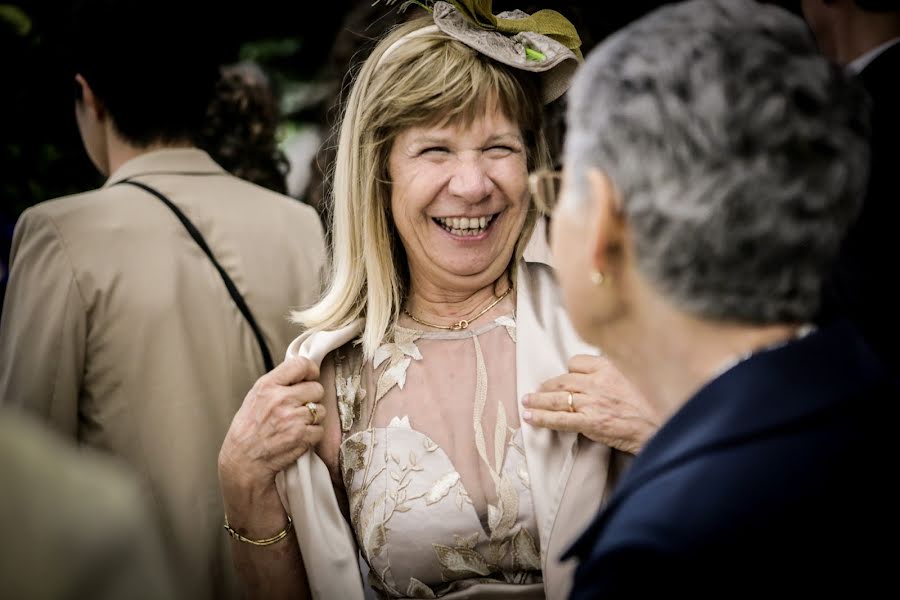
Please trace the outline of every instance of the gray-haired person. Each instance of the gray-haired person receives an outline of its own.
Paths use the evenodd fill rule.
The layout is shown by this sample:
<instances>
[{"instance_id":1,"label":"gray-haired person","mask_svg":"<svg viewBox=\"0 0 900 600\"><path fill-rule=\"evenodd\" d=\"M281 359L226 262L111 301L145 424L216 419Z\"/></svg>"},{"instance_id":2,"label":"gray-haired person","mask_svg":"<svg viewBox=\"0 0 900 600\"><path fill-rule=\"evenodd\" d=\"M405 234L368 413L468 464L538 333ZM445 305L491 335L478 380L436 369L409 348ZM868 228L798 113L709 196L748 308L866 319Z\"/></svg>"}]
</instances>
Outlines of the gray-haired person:
<instances>
[{"instance_id":1,"label":"gray-haired person","mask_svg":"<svg viewBox=\"0 0 900 600\"><path fill-rule=\"evenodd\" d=\"M779 8L745 0L696 0L662 8L615 35L589 55L570 92L563 186L552 235L565 300L576 329L589 342L600 347L667 420L620 481L607 506L569 552L580 560L571 598L649 597L652 590L673 597L726 597L802 591L805 595L849 589L865 598L867 588L878 584L879 558L872 540L896 520L876 484L889 472L886 427L898 392L855 328L843 323L812 329L822 279L860 205L867 169L866 105L862 91L822 57L802 20Z\"/></svg>"}]
</instances>

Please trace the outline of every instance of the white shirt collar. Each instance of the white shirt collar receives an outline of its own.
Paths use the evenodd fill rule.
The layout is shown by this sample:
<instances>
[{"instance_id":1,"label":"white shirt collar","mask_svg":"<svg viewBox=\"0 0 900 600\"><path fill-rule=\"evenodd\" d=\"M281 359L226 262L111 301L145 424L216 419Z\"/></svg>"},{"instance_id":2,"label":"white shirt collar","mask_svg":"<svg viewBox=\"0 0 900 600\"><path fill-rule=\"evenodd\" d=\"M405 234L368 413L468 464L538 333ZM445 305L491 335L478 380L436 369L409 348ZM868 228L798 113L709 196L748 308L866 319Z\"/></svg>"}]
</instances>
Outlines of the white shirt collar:
<instances>
[{"instance_id":1,"label":"white shirt collar","mask_svg":"<svg viewBox=\"0 0 900 600\"><path fill-rule=\"evenodd\" d=\"M882 53L894 45L900 42L900 37L896 37L874 48L852 61L846 66L846 70L853 75L857 75Z\"/></svg>"}]
</instances>

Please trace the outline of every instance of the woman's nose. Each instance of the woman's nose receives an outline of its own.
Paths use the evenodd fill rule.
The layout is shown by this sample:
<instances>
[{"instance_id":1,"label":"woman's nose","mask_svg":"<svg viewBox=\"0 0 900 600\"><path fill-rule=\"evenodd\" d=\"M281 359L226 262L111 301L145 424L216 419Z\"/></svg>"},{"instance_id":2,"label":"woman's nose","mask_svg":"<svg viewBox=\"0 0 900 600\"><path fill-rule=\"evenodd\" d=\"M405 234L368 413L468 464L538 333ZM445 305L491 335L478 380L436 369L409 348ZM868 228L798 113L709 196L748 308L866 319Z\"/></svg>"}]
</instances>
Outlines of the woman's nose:
<instances>
[{"instance_id":1,"label":"woman's nose","mask_svg":"<svg viewBox=\"0 0 900 600\"><path fill-rule=\"evenodd\" d=\"M470 202L478 202L488 197L494 189L494 185L485 166L479 157L459 157L450 168L453 169L448 186L449 193Z\"/></svg>"}]
</instances>

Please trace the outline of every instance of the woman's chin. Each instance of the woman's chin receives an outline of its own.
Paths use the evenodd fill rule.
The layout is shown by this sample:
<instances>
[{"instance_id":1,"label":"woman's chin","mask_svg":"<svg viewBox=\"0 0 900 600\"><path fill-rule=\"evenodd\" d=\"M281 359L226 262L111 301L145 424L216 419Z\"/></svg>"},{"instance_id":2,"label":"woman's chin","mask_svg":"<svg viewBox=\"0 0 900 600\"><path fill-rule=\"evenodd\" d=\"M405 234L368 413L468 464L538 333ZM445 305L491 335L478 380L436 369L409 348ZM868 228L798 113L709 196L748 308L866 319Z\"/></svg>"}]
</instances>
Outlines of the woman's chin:
<instances>
[{"instance_id":1,"label":"woman's chin","mask_svg":"<svg viewBox=\"0 0 900 600\"><path fill-rule=\"evenodd\" d=\"M493 260L475 260L443 261L437 265L440 270L447 274L449 279L468 280L483 278L484 280L483 285L489 285L502 275L509 263L509 259L496 258Z\"/></svg>"}]
</instances>

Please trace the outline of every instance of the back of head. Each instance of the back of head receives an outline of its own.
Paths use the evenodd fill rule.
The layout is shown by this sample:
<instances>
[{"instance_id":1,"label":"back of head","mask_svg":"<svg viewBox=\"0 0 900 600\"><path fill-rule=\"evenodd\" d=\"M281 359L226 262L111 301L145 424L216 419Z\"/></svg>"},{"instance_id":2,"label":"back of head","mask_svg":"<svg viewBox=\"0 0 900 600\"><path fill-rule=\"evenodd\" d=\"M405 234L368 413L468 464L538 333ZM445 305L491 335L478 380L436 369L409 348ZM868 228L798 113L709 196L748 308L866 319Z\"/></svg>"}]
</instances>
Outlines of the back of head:
<instances>
[{"instance_id":1,"label":"back of head","mask_svg":"<svg viewBox=\"0 0 900 600\"><path fill-rule=\"evenodd\" d=\"M283 194L287 192L286 176L289 164L278 144L277 132L280 116L277 94L269 77L258 64L251 62L240 62L224 66L212 100L208 108L206 120L198 141L198 146L207 151L218 164L236 176Z\"/></svg>"},{"instance_id":2,"label":"back of head","mask_svg":"<svg viewBox=\"0 0 900 600\"><path fill-rule=\"evenodd\" d=\"M80 72L108 112L118 132L127 141L141 148L155 142L192 140L201 126L218 75L217 68L221 53L216 41L222 39L222 30L207 2L175 2L171 0L144 2L137 0L77 0L74 5L69 40L73 74Z\"/></svg>"},{"instance_id":3,"label":"back of head","mask_svg":"<svg viewBox=\"0 0 900 600\"><path fill-rule=\"evenodd\" d=\"M591 166L607 173L622 199L622 209L632 232L640 271L677 306L701 317L750 323L803 322L813 318L826 268L837 252L842 237L859 209L867 168L867 109L863 92L821 56L804 22L782 9L748 0L694 0L661 8L621 31L592 52L570 91L565 161L575 190L571 197L585 197L585 173Z\"/></svg>"}]
</instances>

